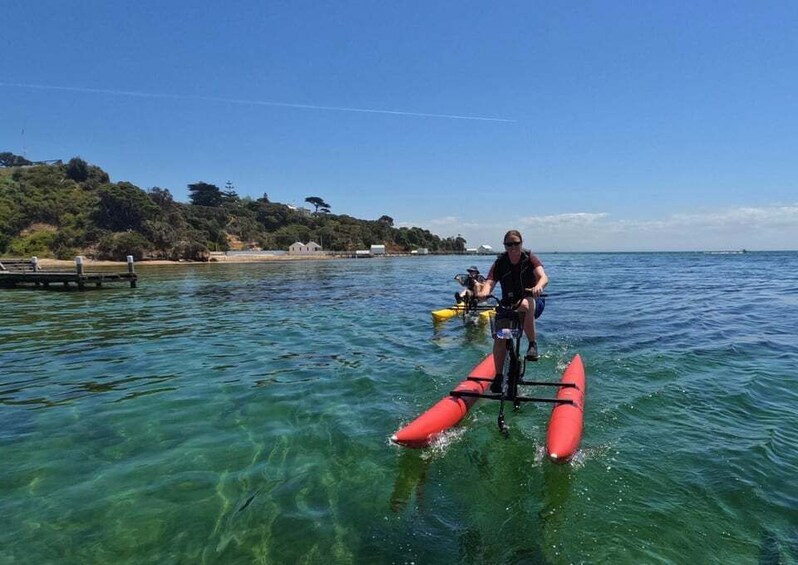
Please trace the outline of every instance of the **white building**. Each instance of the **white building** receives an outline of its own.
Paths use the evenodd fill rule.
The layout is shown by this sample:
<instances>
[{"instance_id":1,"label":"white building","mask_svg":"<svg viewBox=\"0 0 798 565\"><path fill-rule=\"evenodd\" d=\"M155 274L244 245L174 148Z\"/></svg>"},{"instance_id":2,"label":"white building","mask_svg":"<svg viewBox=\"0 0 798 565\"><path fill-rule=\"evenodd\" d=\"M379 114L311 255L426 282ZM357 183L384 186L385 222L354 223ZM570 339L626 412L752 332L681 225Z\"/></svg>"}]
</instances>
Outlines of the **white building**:
<instances>
[{"instance_id":1,"label":"white building","mask_svg":"<svg viewBox=\"0 0 798 565\"><path fill-rule=\"evenodd\" d=\"M288 253L291 254L305 254L308 252L308 248L304 243L297 241L289 246Z\"/></svg>"},{"instance_id":2,"label":"white building","mask_svg":"<svg viewBox=\"0 0 798 565\"><path fill-rule=\"evenodd\" d=\"M386 251L385 249L385 245L371 245L370 248L370 254L373 255L385 255Z\"/></svg>"},{"instance_id":3,"label":"white building","mask_svg":"<svg viewBox=\"0 0 798 565\"><path fill-rule=\"evenodd\" d=\"M429 253L429 249L427 248L418 248L415 252L419 255L428 255Z\"/></svg>"},{"instance_id":4,"label":"white building","mask_svg":"<svg viewBox=\"0 0 798 565\"><path fill-rule=\"evenodd\" d=\"M288 253L294 255L298 255L313 254L321 251L322 247L318 243L311 241L306 244L298 241L289 246Z\"/></svg>"},{"instance_id":5,"label":"white building","mask_svg":"<svg viewBox=\"0 0 798 565\"><path fill-rule=\"evenodd\" d=\"M477 248L467 248L466 250L466 254L477 254L478 251Z\"/></svg>"},{"instance_id":6,"label":"white building","mask_svg":"<svg viewBox=\"0 0 798 565\"><path fill-rule=\"evenodd\" d=\"M477 248L477 253L482 254L493 254L495 253L491 245L482 244L484 245L480 245L478 249Z\"/></svg>"},{"instance_id":7,"label":"white building","mask_svg":"<svg viewBox=\"0 0 798 565\"><path fill-rule=\"evenodd\" d=\"M310 209L303 207L299 207L288 204L286 206L291 210L307 216L310 216L312 213Z\"/></svg>"}]
</instances>

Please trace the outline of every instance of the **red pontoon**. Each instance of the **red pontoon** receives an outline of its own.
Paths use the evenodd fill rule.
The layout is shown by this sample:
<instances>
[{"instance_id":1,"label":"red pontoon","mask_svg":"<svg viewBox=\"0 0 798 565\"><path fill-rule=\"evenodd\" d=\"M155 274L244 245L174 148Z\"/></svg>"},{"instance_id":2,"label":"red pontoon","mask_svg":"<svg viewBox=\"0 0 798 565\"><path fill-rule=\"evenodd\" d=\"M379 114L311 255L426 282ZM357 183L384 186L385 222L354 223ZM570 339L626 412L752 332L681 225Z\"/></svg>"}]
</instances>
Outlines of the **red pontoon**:
<instances>
[{"instance_id":1,"label":"red pontoon","mask_svg":"<svg viewBox=\"0 0 798 565\"><path fill-rule=\"evenodd\" d=\"M472 370L467 379L463 381L448 395L416 419L395 433L391 438L392 442L411 448L426 448L440 434L458 424L478 398L501 399L501 394L485 394L494 378L493 354L489 355ZM519 385L549 385L560 386L556 399L537 399L521 397L507 398L508 401L527 401L552 402L556 404L551 417L548 430L547 449L552 461L565 462L575 453L581 438L583 423L583 409L585 386L585 378L584 367L580 356L576 355L569 365L559 383L544 383L519 381Z\"/></svg>"},{"instance_id":2,"label":"red pontoon","mask_svg":"<svg viewBox=\"0 0 798 565\"><path fill-rule=\"evenodd\" d=\"M566 369L561 380L561 384L569 383L575 386L559 388L556 398L560 400L568 400L572 403L562 403L555 405L549 422L547 436L547 452L551 460L556 462L567 461L576 451L582 438L584 407L584 400L586 388L585 372L581 357L577 354Z\"/></svg>"},{"instance_id":3,"label":"red pontoon","mask_svg":"<svg viewBox=\"0 0 798 565\"><path fill-rule=\"evenodd\" d=\"M478 397L459 397L451 394L441 400L412 422L398 431L391 437L391 441L412 448L422 448L427 446L441 433L457 425L476 401ZM493 355L490 354L472 370L467 379L461 382L454 390L484 394L494 379L495 373Z\"/></svg>"}]
</instances>

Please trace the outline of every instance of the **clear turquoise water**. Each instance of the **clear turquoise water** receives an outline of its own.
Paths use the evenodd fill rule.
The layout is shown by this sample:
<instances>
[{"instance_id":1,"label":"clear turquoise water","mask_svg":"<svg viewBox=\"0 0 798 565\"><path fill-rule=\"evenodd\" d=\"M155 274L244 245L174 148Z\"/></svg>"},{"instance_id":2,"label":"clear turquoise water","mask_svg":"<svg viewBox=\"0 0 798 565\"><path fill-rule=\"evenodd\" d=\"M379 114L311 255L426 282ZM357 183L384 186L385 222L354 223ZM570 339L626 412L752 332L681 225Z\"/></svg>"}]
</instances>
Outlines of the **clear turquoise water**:
<instances>
[{"instance_id":1,"label":"clear turquoise water","mask_svg":"<svg viewBox=\"0 0 798 565\"><path fill-rule=\"evenodd\" d=\"M533 368L535 377L556 379L576 351L585 359L589 384L583 447L574 463L556 467L541 457L550 407L529 405L508 416L512 436L504 441L495 429L496 403L480 402L461 427L434 450L412 452L388 444L389 435L447 393L491 347L486 330L453 320L434 328L428 312L448 305L457 285L451 279L475 258L427 257L305 263L139 267L140 287L84 292L0 291L0 563L795 563L798 559L798 253L752 253L744 255L674 254L542 254L551 279L551 297L539 325L542 360ZM490 258L477 258L486 271Z\"/></svg>"}]
</instances>

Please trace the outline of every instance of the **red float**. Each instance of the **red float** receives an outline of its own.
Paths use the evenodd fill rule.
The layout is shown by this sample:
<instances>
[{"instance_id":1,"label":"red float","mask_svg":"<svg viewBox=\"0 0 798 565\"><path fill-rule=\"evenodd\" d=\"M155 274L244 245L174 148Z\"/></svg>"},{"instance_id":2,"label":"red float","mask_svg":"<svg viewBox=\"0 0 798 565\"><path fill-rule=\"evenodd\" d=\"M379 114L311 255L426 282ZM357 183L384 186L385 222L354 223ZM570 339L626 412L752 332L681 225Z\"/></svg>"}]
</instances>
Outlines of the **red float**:
<instances>
[{"instance_id":1,"label":"red float","mask_svg":"<svg viewBox=\"0 0 798 565\"><path fill-rule=\"evenodd\" d=\"M493 355L489 355L472 370L467 379L457 385L451 394L441 400L413 421L395 433L391 438L392 442L411 448L423 448L428 446L443 432L457 425L465 416L470 408L481 395L493 399L498 399L498 395L485 394L494 377ZM576 355L564 373L560 383L548 429L547 452L552 460L558 462L568 461L576 451L580 443L583 426L583 412L585 392L585 376L584 367L580 356ZM551 402L551 399L526 399L518 397L522 400ZM474 396L457 396L456 393L466 393Z\"/></svg>"}]
</instances>

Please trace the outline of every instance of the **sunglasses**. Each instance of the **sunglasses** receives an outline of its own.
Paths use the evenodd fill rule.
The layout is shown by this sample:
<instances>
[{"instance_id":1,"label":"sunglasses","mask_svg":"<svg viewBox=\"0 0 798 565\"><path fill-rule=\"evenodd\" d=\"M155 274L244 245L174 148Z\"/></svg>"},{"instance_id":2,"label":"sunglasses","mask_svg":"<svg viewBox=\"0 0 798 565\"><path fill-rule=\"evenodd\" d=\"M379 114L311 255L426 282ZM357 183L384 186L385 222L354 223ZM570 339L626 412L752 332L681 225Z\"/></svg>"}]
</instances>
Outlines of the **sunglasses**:
<instances>
[{"instance_id":1,"label":"sunglasses","mask_svg":"<svg viewBox=\"0 0 798 565\"><path fill-rule=\"evenodd\" d=\"M519 246L523 243L519 241L512 241L510 242L504 242L504 246L507 247L512 247Z\"/></svg>"}]
</instances>

